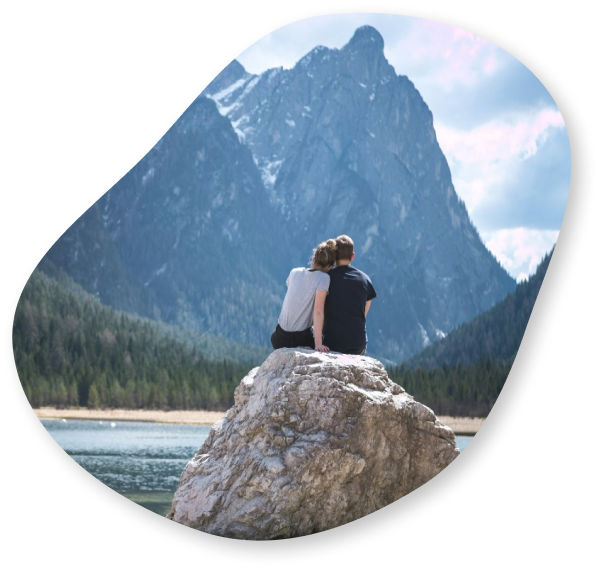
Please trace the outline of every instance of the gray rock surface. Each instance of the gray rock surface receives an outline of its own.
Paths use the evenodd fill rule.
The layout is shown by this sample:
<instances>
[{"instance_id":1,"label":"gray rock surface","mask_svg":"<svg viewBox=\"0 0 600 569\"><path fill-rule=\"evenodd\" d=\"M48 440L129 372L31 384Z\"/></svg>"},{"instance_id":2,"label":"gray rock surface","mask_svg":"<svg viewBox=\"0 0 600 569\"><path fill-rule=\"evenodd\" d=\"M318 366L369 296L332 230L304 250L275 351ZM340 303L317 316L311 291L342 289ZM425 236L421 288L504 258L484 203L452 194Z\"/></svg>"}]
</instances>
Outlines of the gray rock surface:
<instances>
[{"instance_id":1,"label":"gray rock surface","mask_svg":"<svg viewBox=\"0 0 600 569\"><path fill-rule=\"evenodd\" d=\"M369 514L404 496L431 479L448 465L459 453L452 430L440 423L430 409L419 403L389 379L381 363L370 357L320 353L301 349L284 349L273 352L260 368L253 369L242 381L235 393L235 404L213 428L199 452L184 468L168 517L179 523L211 534L239 539L264 540L296 537L331 529Z\"/></svg>"}]
</instances>

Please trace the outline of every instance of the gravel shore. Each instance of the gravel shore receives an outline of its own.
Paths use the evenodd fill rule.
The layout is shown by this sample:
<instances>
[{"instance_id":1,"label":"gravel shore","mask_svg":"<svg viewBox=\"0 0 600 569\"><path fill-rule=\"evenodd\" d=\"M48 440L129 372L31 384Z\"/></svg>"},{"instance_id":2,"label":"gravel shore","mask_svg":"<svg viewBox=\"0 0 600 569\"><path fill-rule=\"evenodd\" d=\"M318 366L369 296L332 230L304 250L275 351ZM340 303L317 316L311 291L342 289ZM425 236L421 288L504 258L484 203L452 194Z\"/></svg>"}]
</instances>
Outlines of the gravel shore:
<instances>
[{"instance_id":1,"label":"gravel shore","mask_svg":"<svg viewBox=\"0 0 600 569\"><path fill-rule=\"evenodd\" d=\"M158 410L102 409L95 410L84 408L58 409L47 407L34 409L38 418L43 419L97 420L155 422L168 423L211 425L223 417L224 413L219 411L187 410L162 411ZM483 423L484 418L455 417L439 416L439 420L454 430L456 434L465 436L474 435Z\"/></svg>"}]
</instances>

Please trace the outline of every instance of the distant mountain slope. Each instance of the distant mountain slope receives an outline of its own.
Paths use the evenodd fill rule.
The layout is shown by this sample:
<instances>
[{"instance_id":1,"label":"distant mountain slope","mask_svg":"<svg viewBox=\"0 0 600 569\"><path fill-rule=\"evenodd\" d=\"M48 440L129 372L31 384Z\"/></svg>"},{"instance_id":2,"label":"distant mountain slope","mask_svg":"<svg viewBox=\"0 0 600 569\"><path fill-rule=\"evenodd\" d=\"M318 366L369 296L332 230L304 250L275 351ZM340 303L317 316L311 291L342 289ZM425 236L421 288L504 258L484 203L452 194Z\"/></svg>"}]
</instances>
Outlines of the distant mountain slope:
<instances>
[{"instance_id":1,"label":"distant mountain slope","mask_svg":"<svg viewBox=\"0 0 600 569\"><path fill-rule=\"evenodd\" d=\"M66 232L49 251L39 268L49 271L48 261L64 270L103 302L113 307L184 327L212 333L250 344L265 344L268 331L275 326L274 317L283 297L286 272L285 251L273 236L281 234L280 223L272 208L248 149L240 143L228 120L219 114L213 101L199 96L177 122L145 157L79 219Z\"/></svg>"},{"instance_id":2,"label":"distant mountain slope","mask_svg":"<svg viewBox=\"0 0 600 569\"><path fill-rule=\"evenodd\" d=\"M493 308L461 326L439 342L428 347L406 362L406 367L419 367L432 368L436 367L474 364L479 360L493 359L499 362L511 363L517 353L533 308L552 256L552 251L543 258L535 273L528 280L518 284L516 290Z\"/></svg>"},{"instance_id":3,"label":"distant mountain slope","mask_svg":"<svg viewBox=\"0 0 600 569\"><path fill-rule=\"evenodd\" d=\"M45 271L61 268L105 304L163 322L251 344L268 345L285 292L285 278L293 266L306 265L316 244L345 232L356 241L356 266L370 274L378 294L367 319L370 354L400 362L488 308L514 290L515 283L484 246L453 186L448 165L437 142L431 111L408 78L397 74L384 57L382 36L372 27L359 28L343 49L315 48L290 70L274 69L255 77L234 61L207 87L159 142L136 166L64 233L39 265Z\"/></svg>"}]
</instances>

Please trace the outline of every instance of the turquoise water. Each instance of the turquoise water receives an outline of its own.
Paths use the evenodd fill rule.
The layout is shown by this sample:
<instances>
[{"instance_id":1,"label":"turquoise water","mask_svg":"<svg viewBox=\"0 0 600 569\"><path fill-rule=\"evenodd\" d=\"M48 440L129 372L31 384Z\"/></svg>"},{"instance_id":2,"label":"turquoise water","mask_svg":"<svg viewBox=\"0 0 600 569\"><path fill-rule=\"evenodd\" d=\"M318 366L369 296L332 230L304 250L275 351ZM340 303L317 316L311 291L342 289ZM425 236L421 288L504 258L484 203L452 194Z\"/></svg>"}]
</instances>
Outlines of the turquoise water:
<instances>
[{"instance_id":1,"label":"turquoise water","mask_svg":"<svg viewBox=\"0 0 600 569\"><path fill-rule=\"evenodd\" d=\"M195 455L208 435L210 427L206 426L114 421L68 420L41 420L44 426L59 445L82 467L112 489L148 509L161 515L167 515L182 470L191 457ZM473 437L457 437L457 445L461 451Z\"/></svg>"}]
</instances>

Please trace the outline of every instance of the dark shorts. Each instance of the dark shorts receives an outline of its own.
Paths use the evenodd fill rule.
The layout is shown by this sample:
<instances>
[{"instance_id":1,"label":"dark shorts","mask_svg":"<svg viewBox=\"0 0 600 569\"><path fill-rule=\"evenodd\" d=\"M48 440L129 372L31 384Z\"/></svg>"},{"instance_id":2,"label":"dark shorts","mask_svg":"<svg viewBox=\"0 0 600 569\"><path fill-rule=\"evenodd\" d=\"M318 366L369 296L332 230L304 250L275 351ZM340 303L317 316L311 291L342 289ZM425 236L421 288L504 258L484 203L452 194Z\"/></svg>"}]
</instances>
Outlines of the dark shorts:
<instances>
[{"instance_id":1,"label":"dark shorts","mask_svg":"<svg viewBox=\"0 0 600 569\"><path fill-rule=\"evenodd\" d=\"M338 351L341 353L351 355L365 355L366 351L366 346L365 348L359 349L347 349L331 350L334 351Z\"/></svg>"},{"instance_id":2,"label":"dark shorts","mask_svg":"<svg viewBox=\"0 0 600 569\"><path fill-rule=\"evenodd\" d=\"M278 324L271 336L271 342L274 349L304 347L314 349L315 346L313 334L311 328L302 331L288 332L282 329L279 324Z\"/></svg>"},{"instance_id":3,"label":"dark shorts","mask_svg":"<svg viewBox=\"0 0 600 569\"><path fill-rule=\"evenodd\" d=\"M367 345L361 348L348 348L343 346L332 344L334 345L330 345L327 340L326 336L323 343L330 348L331 351L337 352L350 355L365 355L367 347Z\"/></svg>"}]
</instances>

